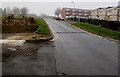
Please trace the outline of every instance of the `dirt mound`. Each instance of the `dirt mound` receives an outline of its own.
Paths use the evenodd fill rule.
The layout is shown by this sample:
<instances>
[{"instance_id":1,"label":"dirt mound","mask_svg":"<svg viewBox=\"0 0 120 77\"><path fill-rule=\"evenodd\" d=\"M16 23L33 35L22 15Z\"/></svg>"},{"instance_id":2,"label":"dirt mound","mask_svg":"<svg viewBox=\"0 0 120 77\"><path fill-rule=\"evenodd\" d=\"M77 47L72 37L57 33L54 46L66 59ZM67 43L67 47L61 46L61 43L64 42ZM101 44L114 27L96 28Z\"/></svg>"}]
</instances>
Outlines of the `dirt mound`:
<instances>
[{"instance_id":1,"label":"dirt mound","mask_svg":"<svg viewBox=\"0 0 120 77\"><path fill-rule=\"evenodd\" d=\"M2 29L2 33L31 33L37 30L38 26L33 26L35 25L31 26L22 26L16 25L14 26L3 26Z\"/></svg>"},{"instance_id":2,"label":"dirt mound","mask_svg":"<svg viewBox=\"0 0 120 77\"><path fill-rule=\"evenodd\" d=\"M11 15L12 16L4 17L2 20L2 32L5 33L27 33L25 32L29 33L27 32L32 32L36 31L38 27L37 24L36 20L32 17L15 17Z\"/></svg>"}]
</instances>

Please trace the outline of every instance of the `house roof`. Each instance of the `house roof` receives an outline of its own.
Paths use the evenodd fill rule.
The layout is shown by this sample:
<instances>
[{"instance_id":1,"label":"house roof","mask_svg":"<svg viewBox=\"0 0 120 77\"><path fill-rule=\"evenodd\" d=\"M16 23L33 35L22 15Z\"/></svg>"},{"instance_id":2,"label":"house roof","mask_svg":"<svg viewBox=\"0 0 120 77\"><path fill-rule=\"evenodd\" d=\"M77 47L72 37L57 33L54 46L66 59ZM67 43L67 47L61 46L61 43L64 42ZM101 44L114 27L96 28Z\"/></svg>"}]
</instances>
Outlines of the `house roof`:
<instances>
[{"instance_id":1,"label":"house roof","mask_svg":"<svg viewBox=\"0 0 120 77\"><path fill-rule=\"evenodd\" d=\"M61 9L65 8L63 9L70 9L81 10L87 10L91 11L88 9L84 9L74 8L64 7Z\"/></svg>"},{"instance_id":2,"label":"house roof","mask_svg":"<svg viewBox=\"0 0 120 77\"><path fill-rule=\"evenodd\" d=\"M114 6L116 7L108 8L106 9L108 10L118 9L118 6Z\"/></svg>"}]
</instances>

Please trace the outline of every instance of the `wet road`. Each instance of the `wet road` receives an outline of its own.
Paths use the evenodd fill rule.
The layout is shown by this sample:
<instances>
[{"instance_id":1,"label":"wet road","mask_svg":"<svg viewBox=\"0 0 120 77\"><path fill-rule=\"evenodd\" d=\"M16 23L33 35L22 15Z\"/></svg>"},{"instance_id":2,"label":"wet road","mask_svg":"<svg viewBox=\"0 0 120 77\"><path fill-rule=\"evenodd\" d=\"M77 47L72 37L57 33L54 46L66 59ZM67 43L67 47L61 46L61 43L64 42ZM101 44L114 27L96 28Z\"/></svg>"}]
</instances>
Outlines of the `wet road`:
<instances>
[{"instance_id":1,"label":"wet road","mask_svg":"<svg viewBox=\"0 0 120 77\"><path fill-rule=\"evenodd\" d=\"M54 42L52 43L55 45L54 50L55 48L55 53L54 53L56 61L56 67L58 74L75 75L117 75L118 73L118 43L113 41L106 40L106 39L95 36L73 28L67 25L69 24L68 22L53 20L55 19L45 19L50 26L55 30L59 38Z\"/></svg>"},{"instance_id":2,"label":"wet road","mask_svg":"<svg viewBox=\"0 0 120 77\"><path fill-rule=\"evenodd\" d=\"M52 51L55 51L53 46L52 42L46 42L42 43L25 43L24 45L18 46L8 46L2 45L2 51L4 56L2 60L6 62L2 62L2 75L55 75L57 74L55 64L54 52ZM11 55L10 57L6 55Z\"/></svg>"},{"instance_id":3,"label":"wet road","mask_svg":"<svg viewBox=\"0 0 120 77\"><path fill-rule=\"evenodd\" d=\"M3 62L2 65L2 74L5 75L116 75L118 72L118 43L116 42L110 41L103 38L98 37L93 35L88 34L84 32L73 28L67 25L72 22L66 21L59 21L52 19L45 19L50 26L54 29L58 36L58 39L53 42L37 43L26 43L22 45L18 46L7 46L2 45L2 53L4 55L3 53L12 54L12 57L4 60L6 60L9 62Z\"/></svg>"}]
</instances>

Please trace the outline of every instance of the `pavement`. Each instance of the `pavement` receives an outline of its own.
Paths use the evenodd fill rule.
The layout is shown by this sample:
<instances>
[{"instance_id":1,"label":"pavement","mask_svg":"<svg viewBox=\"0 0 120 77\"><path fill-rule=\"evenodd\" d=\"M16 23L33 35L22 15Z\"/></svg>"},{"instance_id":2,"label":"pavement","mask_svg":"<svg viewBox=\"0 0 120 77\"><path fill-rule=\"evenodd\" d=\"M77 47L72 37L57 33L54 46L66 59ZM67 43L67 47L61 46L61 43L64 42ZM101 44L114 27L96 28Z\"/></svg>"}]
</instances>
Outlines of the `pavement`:
<instances>
[{"instance_id":1,"label":"pavement","mask_svg":"<svg viewBox=\"0 0 120 77\"><path fill-rule=\"evenodd\" d=\"M54 20L55 19L45 19L47 23L51 26L58 36L58 39L54 41L55 49L55 53L56 65L56 69L58 73L58 74L71 75L117 75L118 73L118 42L113 41L103 38L98 37L87 33L69 26L70 22Z\"/></svg>"},{"instance_id":2,"label":"pavement","mask_svg":"<svg viewBox=\"0 0 120 77\"><path fill-rule=\"evenodd\" d=\"M55 38L51 41L43 44L41 43L26 43L20 46L9 46L4 48L4 45L2 49L3 52L8 48L7 50L12 52L19 52L20 54L16 56L14 56L7 62L3 62L2 67L2 74L5 75L117 75L118 73L118 42L113 41L105 39L106 38L101 38L74 28L68 25L71 23L75 23L74 22L66 21L62 21L46 18L45 19L45 20L52 29L53 33L54 31Z\"/></svg>"}]
</instances>

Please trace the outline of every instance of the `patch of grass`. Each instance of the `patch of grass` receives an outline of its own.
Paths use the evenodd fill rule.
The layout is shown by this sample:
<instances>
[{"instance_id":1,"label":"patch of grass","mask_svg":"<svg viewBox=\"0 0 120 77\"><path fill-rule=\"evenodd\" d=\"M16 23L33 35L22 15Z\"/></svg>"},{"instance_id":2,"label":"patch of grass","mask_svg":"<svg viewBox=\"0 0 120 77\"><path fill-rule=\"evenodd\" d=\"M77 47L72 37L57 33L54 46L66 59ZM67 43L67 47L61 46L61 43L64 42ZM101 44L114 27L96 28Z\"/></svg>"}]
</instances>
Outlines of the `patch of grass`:
<instances>
[{"instance_id":1,"label":"patch of grass","mask_svg":"<svg viewBox=\"0 0 120 77\"><path fill-rule=\"evenodd\" d=\"M50 32L47 24L44 20L43 18L40 18L37 23L38 23L39 27L37 31L36 30L36 34L42 34L50 36Z\"/></svg>"},{"instance_id":2,"label":"patch of grass","mask_svg":"<svg viewBox=\"0 0 120 77\"><path fill-rule=\"evenodd\" d=\"M79 28L89 31L89 32L97 34L105 37L109 37L115 39L120 40L120 33L118 32L117 32L103 28L94 26L84 23L73 23L75 24L71 24ZM113 26L114 26L114 25L113 24Z\"/></svg>"}]
</instances>

